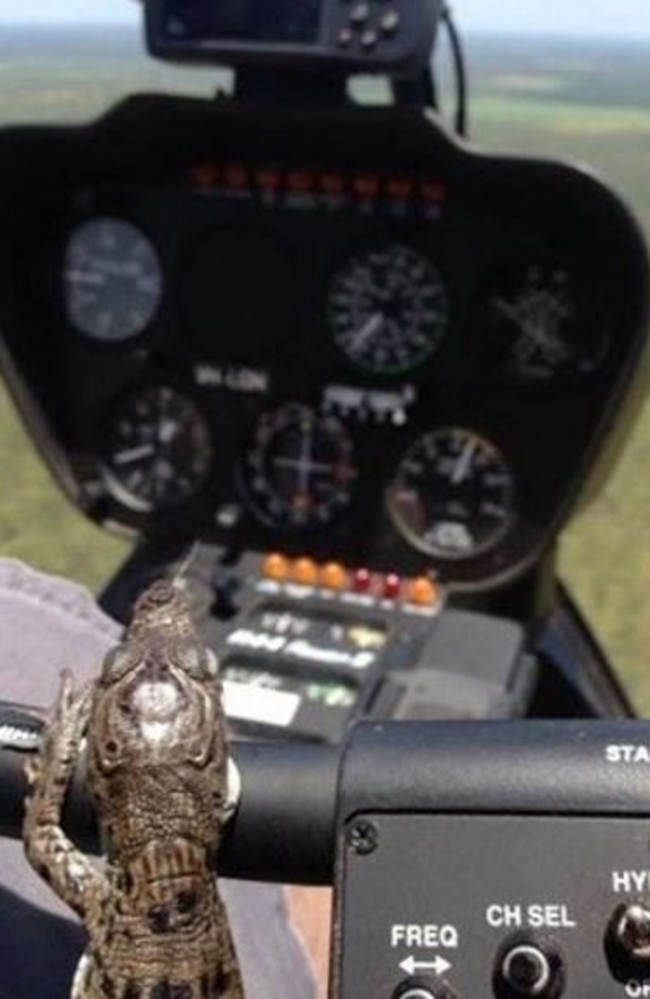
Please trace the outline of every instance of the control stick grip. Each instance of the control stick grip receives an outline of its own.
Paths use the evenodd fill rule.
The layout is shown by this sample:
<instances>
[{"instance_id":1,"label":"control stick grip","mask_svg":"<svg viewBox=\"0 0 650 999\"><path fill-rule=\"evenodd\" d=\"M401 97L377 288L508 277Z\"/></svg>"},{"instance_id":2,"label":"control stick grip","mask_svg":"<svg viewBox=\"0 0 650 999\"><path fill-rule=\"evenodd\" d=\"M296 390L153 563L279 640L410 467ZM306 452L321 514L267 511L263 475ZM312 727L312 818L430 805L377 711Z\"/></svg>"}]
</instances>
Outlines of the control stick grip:
<instances>
[{"instance_id":1,"label":"control stick grip","mask_svg":"<svg viewBox=\"0 0 650 999\"><path fill-rule=\"evenodd\" d=\"M330 884L332 880L337 783L340 754L338 748L314 745L260 742L234 742L233 755L242 777L242 794L239 810L224 832L219 872L226 877L308 884ZM25 774L26 753L17 749L0 748L0 835L15 838L21 837L24 800L28 790ZM77 780L71 789L66 806L64 825L70 837L86 851L99 851L99 837L94 810L81 780Z\"/></svg>"}]
</instances>

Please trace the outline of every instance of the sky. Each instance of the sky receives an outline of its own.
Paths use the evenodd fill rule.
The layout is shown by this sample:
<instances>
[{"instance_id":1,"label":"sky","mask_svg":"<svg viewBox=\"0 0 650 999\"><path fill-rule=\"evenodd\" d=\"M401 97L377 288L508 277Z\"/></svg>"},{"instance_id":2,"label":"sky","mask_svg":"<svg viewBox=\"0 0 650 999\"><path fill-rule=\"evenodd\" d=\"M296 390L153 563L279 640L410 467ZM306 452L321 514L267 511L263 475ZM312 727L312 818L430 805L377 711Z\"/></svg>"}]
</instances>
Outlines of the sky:
<instances>
[{"instance_id":1,"label":"sky","mask_svg":"<svg viewBox=\"0 0 650 999\"><path fill-rule=\"evenodd\" d=\"M452 5L462 30L500 30L531 33L551 33L650 38L650 0L452 0ZM134 0L18 0L0 0L0 24L19 23L64 23L68 22L87 23L135 23L139 15Z\"/></svg>"}]
</instances>

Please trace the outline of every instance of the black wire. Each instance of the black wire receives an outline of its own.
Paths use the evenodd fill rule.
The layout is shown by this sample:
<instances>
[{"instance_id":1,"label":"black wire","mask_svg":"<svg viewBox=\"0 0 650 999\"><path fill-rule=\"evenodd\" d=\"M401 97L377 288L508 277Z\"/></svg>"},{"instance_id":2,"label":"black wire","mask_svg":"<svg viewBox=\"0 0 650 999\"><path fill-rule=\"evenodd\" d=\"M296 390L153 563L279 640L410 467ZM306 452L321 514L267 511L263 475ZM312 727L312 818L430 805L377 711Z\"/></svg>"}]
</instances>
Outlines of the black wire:
<instances>
[{"instance_id":1,"label":"black wire","mask_svg":"<svg viewBox=\"0 0 650 999\"><path fill-rule=\"evenodd\" d=\"M454 127L457 133L463 137L467 137L468 131L468 107L467 103L468 89L467 72L461 38L455 23L451 8L448 4L444 4L441 13L441 20L447 30L456 77L457 103Z\"/></svg>"}]
</instances>

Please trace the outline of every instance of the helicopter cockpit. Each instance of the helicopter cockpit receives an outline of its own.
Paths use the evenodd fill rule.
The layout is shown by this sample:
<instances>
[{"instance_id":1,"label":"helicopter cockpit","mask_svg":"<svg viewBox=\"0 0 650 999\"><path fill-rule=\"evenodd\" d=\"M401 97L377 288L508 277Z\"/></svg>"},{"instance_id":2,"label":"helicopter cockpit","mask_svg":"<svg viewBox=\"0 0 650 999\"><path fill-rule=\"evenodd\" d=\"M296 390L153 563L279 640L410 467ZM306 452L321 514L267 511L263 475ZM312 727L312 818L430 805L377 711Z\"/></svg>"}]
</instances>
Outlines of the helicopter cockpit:
<instances>
[{"instance_id":1,"label":"helicopter cockpit","mask_svg":"<svg viewBox=\"0 0 650 999\"><path fill-rule=\"evenodd\" d=\"M586 968L597 930L552 863L528 871L535 850L562 854L563 871L607 857L619 873L646 830L640 807L647 779L616 747L644 742L629 701L556 574L555 545L569 519L606 473L637 403L648 322L648 258L639 226L627 206L592 172L560 160L480 150L467 141L466 82L460 40L451 12L442 0L144 0L146 39L154 57L186 64L226 64L234 69L234 93L202 98L152 94L132 95L89 124L16 126L0 132L0 369L32 439L67 497L90 522L134 539L133 552L101 594L102 609L124 624L139 593L158 577L182 581L206 644L217 653L238 761L252 788L224 856L234 874L321 884L338 877L337 939L330 996L344 999L365 990L374 999L449 999L469 992L489 965L496 999L560 999L571 964L584 987L603 995L603 968ZM603 966L632 999L644 985L647 959L619 928L606 930ZM440 114L434 57L446 30L452 43L458 100L453 129ZM504 838L523 877L505 895L506 859L484 878L476 865L477 835L495 857ZM390 104L354 102L347 79L358 73L390 80ZM2 832L17 833L19 765L7 755ZM398 921L394 906L377 913L373 884L392 902L406 885L415 915ZM40 717L4 706L5 729L40 731ZM468 883L451 866L435 849L455 842ZM97 836L84 801L74 820L88 841ZM434 881L450 904L425 916ZM582 725L585 717L611 720L592 740ZM480 814L468 833L459 816L470 806ZM457 960L466 941L478 941L465 965ZM434 843L431 877L418 886ZM617 793L620 761L632 768ZM251 845L268 822L267 845ZM554 778L566 766L567 789Z\"/></svg>"}]
</instances>

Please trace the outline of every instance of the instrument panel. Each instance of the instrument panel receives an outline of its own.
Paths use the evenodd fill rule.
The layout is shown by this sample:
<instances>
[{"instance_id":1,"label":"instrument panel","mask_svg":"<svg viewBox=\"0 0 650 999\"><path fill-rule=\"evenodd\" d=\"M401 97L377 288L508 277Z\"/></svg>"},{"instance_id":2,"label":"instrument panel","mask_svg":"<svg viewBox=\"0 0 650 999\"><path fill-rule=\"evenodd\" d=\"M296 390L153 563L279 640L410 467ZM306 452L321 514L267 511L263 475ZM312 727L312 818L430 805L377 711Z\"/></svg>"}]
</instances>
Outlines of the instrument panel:
<instances>
[{"instance_id":1,"label":"instrument panel","mask_svg":"<svg viewBox=\"0 0 650 999\"><path fill-rule=\"evenodd\" d=\"M482 589L518 574L549 544L567 515L644 344L646 259L637 228L621 204L597 181L571 166L477 155L457 146L432 119L383 111L332 112L329 126L295 113L266 112L264 119L201 102L143 98L130 102L88 129L22 130L0 136L4 156L2 328L8 356L4 374L28 389L24 415L36 401L43 420L37 431L54 437L65 455L79 505L95 520L155 536L201 537L214 543L339 558L381 569L436 573L450 588Z\"/></svg>"}]
</instances>

